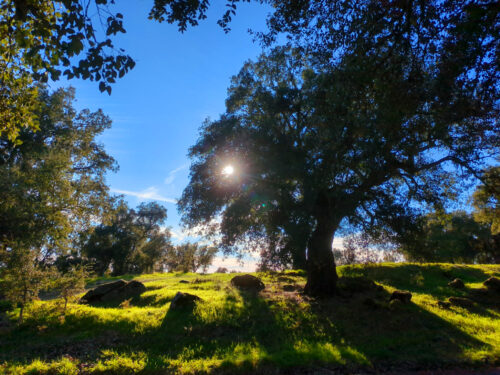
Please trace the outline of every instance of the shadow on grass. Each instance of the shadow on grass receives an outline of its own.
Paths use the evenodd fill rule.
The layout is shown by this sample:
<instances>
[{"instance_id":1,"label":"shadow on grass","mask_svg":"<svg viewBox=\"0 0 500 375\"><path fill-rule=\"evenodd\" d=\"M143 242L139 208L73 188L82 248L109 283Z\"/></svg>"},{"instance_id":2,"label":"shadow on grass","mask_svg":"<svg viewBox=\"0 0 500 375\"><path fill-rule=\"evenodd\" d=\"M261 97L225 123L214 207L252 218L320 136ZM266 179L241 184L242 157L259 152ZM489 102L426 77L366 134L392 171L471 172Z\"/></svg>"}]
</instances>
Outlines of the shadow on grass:
<instances>
[{"instance_id":1,"label":"shadow on grass","mask_svg":"<svg viewBox=\"0 0 500 375\"><path fill-rule=\"evenodd\" d=\"M405 264L396 266L388 264L372 264L374 265L352 266L346 266L342 267L342 274L346 276L353 276L362 275L380 283L391 286L397 289L407 290L413 293L422 293L429 294L435 298L440 299L451 296L466 296L468 289L466 288L462 290L453 288L448 286L449 282L456 278L460 278L466 283L474 283L483 282L491 276L483 270L466 266L441 264Z\"/></svg>"},{"instance_id":2,"label":"shadow on grass","mask_svg":"<svg viewBox=\"0 0 500 375\"><path fill-rule=\"evenodd\" d=\"M435 315L411 303L391 310L387 303L389 295L385 290L374 294L363 294L317 300L311 300L297 293L265 292L261 294L242 292L230 289L221 304L213 305L207 300L193 310L167 311L159 325L134 334L135 323L123 318L102 320L97 313L68 316L64 325L58 327L56 322L52 336L36 333L36 325L21 327L0 339L0 359L28 363L37 358L49 360L65 354L60 344L66 342L70 355L83 362L94 363L100 359L103 350L112 350L120 356L130 357L139 352L147 356L143 371L152 373L169 367L174 374L181 365L189 367L191 362L219 372L238 372L259 371L269 367L277 368L326 366L332 368L345 366L367 368L387 363L408 367L412 365L435 367L449 362L466 361L465 352L473 348L488 348L487 344L464 333L458 328ZM90 341L94 342L94 350L80 352L71 348L84 348ZM25 345L19 349L19 340L25 340ZM114 341L105 340L105 336L114 336ZM376 303L366 304L367 299L373 299ZM398 288L407 289L402 281ZM199 369L192 367L193 373Z\"/></svg>"}]
</instances>

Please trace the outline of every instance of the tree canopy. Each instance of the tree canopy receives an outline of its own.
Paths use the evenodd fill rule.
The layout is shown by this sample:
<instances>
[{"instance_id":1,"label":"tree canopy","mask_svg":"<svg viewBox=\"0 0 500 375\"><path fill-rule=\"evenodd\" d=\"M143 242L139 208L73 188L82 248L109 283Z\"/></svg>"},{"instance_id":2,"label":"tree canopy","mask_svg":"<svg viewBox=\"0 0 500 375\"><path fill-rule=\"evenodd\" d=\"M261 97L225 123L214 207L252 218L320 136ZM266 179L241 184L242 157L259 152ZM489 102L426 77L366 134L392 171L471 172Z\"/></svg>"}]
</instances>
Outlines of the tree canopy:
<instances>
[{"instance_id":1,"label":"tree canopy","mask_svg":"<svg viewBox=\"0 0 500 375\"><path fill-rule=\"evenodd\" d=\"M83 242L83 254L92 264L95 272L102 275L112 267L113 274L118 275L129 273L135 273L152 272L156 270L161 270L166 253L170 247L170 232L161 227L167 216L167 212L164 207L154 202L140 204L136 210L130 208L122 201L118 201L107 223L103 223L91 229L87 237Z\"/></svg>"},{"instance_id":2,"label":"tree canopy","mask_svg":"<svg viewBox=\"0 0 500 375\"><path fill-rule=\"evenodd\" d=\"M114 160L95 139L98 135L111 126L111 120L100 111L92 112L85 110L77 113L73 108L74 91L60 89L53 93L43 88L39 90L38 100L40 105L37 109L40 130L35 133L26 129L20 132L21 145L12 144L5 135L0 138L0 173L2 177L0 183L0 246L3 250L20 248L42 250L45 257L63 253L70 250L78 232L92 225L92 221L104 215L107 206L108 188L105 182L105 172L118 168Z\"/></svg>"},{"instance_id":3,"label":"tree canopy","mask_svg":"<svg viewBox=\"0 0 500 375\"><path fill-rule=\"evenodd\" d=\"M440 205L448 196L454 178L479 177L487 159L498 153L499 136L497 130L499 89L494 52L498 45L495 9L488 5L450 2L341 2L318 2L310 19L324 24L315 30L304 21L291 30L297 38L297 48L277 48L257 61L247 63L233 80L226 103L226 111L218 120L206 122L202 128L200 140L191 149L191 179L179 203L186 225L199 225L221 216L220 229L225 243L230 246L256 233L287 232L284 224L303 216L305 223L314 223L307 240L308 276L307 291L312 294L334 293L337 276L331 248L334 234L343 223L359 224L383 222L387 225L399 225L399 218L408 217L423 204ZM326 43L300 45L309 34ZM220 171L230 163L238 173L224 177Z\"/></svg>"},{"instance_id":4,"label":"tree canopy","mask_svg":"<svg viewBox=\"0 0 500 375\"><path fill-rule=\"evenodd\" d=\"M135 66L135 61L123 49L114 46L114 40L117 35L126 33L123 16L118 10L114 0L60 0L52 1L6 0L0 4L0 135L5 134L11 141L15 141L21 128L38 130L38 119L33 113L37 98L37 83L45 83L50 79L56 82L62 75L68 79L80 78L98 82L99 91L111 93L112 85ZM185 31L188 25L195 26L199 20L205 19L209 4L207 0L200 1L154 0L148 18L160 22L176 23L181 32ZM237 0L226 0L226 10L218 21L219 25L228 31L231 18L235 13Z\"/></svg>"},{"instance_id":5,"label":"tree canopy","mask_svg":"<svg viewBox=\"0 0 500 375\"><path fill-rule=\"evenodd\" d=\"M164 261L165 265L169 272L178 271L185 272L196 272L201 269L204 273L211 264L217 251L217 248L206 245L201 245L194 243L187 242L179 245L170 247L168 250Z\"/></svg>"}]
</instances>

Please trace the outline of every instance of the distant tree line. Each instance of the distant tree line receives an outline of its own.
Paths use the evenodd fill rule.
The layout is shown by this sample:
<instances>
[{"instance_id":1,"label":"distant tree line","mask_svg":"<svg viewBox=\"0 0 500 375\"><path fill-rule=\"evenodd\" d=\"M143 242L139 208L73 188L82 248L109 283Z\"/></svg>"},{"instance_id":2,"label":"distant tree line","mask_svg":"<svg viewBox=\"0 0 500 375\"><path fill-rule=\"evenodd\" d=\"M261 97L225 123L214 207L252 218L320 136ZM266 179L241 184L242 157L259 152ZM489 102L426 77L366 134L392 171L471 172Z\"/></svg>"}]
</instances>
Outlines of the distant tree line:
<instances>
[{"instance_id":1,"label":"distant tree line","mask_svg":"<svg viewBox=\"0 0 500 375\"><path fill-rule=\"evenodd\" d=\"M60 290L66 304L73 293L82 289L87 275L138 273L172 270L185 272L208 268L217 249L195 244L172 245L169 229L163 226L167 216L166 208L156 203L142 203L135 209L129 208L122 198L110 195L105 179L106 172L117 170L116 162L96 140L97 136L111 126L111 120L100 111L84 110L78 113L73 109L74 89L61 89L51 92L42 85L39 89L35 114L40 128L35 132L27 128L20 129L17 142L12 142L7 133L0 136L0 297L7 298L21 307L20 321L25 307L44 288L55 288Z\"/></svg>"}]
</instances>

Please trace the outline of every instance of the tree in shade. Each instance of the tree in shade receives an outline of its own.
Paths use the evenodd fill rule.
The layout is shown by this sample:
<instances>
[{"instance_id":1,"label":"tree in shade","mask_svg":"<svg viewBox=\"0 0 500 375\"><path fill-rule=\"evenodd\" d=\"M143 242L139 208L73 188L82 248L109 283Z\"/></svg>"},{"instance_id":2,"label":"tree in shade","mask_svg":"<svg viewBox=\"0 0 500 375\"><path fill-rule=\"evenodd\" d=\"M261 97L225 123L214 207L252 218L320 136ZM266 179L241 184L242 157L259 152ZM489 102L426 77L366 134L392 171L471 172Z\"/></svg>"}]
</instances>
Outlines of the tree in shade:
<instances>
[{"instance_id":1,"label":"tree in shade","mask_svg":"<svg viewBox=\"0 0 500 375\"><path fill-rule=\"evenodd\" d=\"M297 37L297 49L277 48L254 63L248 62L233 80L226 103L226 111L219 119L203 124L199 141L191 149L191 179L178 205L188 226L202 225L215 217L221 216L222 242L230 246L256 235L279 231L286 233L284 221L274 218L302 216L314 223L307 241L308 277L305 291L314 295L335 293L337 275L331 248L334 235L342 225L384 222L388 225L399 225L398 218L410 217L423 203L439 206L449 197L449 189L455 179L480 178L486 160L498 152L498 77L493 55L498 44L495 9L487 5L429 2L389 2L368 1L351 5L347 2L331 2L342 7L316 7L315 21L327 20L308 41ZM227 164L234 165L234 172L230 177L221 173ZM305 37L311 29L301 29L298 24L295 35ZM314 40L323 40L326 50ZM351 12L348 18L340 10Z\"/></svg>"}]
</instances>

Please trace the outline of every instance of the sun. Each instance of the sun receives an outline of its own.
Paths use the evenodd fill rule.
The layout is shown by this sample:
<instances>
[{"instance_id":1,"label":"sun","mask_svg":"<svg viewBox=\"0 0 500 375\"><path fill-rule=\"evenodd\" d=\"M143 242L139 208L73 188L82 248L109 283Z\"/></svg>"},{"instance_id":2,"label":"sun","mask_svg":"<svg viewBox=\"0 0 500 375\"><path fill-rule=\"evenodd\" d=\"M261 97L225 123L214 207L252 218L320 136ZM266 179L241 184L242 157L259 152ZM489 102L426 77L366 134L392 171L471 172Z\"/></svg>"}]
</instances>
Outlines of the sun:
<instances>
[{"instance_id":1,"label":"sun","mask_svg":"<svg viewBox=\"0 0 500 375\"><path fill-rule=\"evenodd\" d=\"M228 165L223 168L222 173L223 175L228 176L232 175L234 172L234 167L232 165Z\"/></svg>"}]
</instances>

